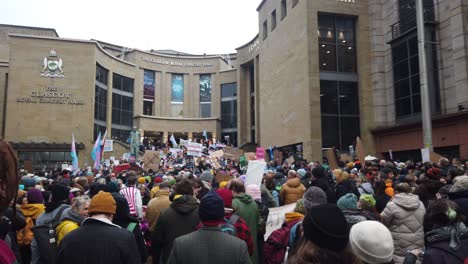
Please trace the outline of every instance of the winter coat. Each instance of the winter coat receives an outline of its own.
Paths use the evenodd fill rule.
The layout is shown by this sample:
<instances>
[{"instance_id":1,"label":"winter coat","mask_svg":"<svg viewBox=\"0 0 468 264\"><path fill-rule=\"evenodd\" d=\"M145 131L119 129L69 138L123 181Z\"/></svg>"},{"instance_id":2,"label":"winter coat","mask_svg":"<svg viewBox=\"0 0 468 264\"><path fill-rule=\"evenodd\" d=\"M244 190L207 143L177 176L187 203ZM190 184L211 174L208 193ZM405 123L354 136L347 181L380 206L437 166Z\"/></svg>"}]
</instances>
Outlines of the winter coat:
<instances>
[{"instance_id":1,"label":"winter coat","mask_svg":"<svg viewBox=\"0 0 468 264\"><path fill-rule=\"evenodd\" d=\"M422 201L425 207L428 207L429 201L434 200L436 200L436 194L439 190L439 189L445 185L442 182L433 180L427 180L423 182L414 190L414 192L413 193L419 196L420 201Z\"/></svg>"},{"instance_id":2,"label":"winter coat","mask_svg":"<svg viewBox=\"0 0 468 264\"><path fill-rule=\"evenodd\" d=\"M262 201L264 201L266 206L269 208L277 207L279 206L275 200L271 192L266 188L264 184L262 184L260 188L261 190Z\"/></svg>"},{"instance_id":3,"label":"winter coat","mask_svg":"<svg viewBox=\"0 0 468 264\"><path fill-rule=\"evenodd\" d=\"M209 263L238 264L246 264L251 263L245 242L231 235L224 233L217 227L204 227L197 231L180 237L175 239L168 264L202 263L211 264Z\"/></svg>"},{"instance_id":4,"label":"winter coat","mask_svg":"<svg viewBox=\"0 0 468 264\"><path fill-rule=\"evenodd\" d=\"M75 211L70 208L67 208L63 213L60 220L62 222L57 226L56 231L58 240L57 241L58 245L59 245L65 235L78 228L84 219L79 213Z\"/></svg>"},{"instance_id":5,"label":"winter coat","mask_svg":"<svg viewBox=\"0 0 468 264\"><path fill-rule=\"evenodd\" d=\"M466 219L465 222L466 225L468 225L468 190L464 190L464 191L455 192L451 193L448 194L449 198L455 202L459 206L461 211L464 215Z\"/></svg>"},{"instance_id":6,"label":"winter coat","mask_svg":"<svg viewBox=\"0 0 468 264\"><path fill-rule=\"evenodd\" d=\"M356 183L354 180L348 179L337 184L336 189L336 198L337 200L341 198L343 196L348 193L352 193L356 195L356 197L360 198L360 194L357 188Z\"/></svg>"},{"instance_id":7,"label":"winter coat","mask_svg":"<svg viewBox=\"0 0 468 264\"><path fill-rule=\"evenodd\" d=\"M120 263L131 264L138 263L140 259L139 253L135 241L134 235L127 230L113 224L109 220L88 218L83 221L81 227L71 232L64 237L59 247L58 254L57 264L80 264L84 263L89 264L116 264Z\"/></svg>"},{"instance_id":8,"label":"winter coat","mask_svg":"<svg viewBox=\"0 0 468 264\"><path fill-rule=\"evenodd\" d=\"M65 207L69 208L70 206L66 204L61 204L53 210L49 212L45 212L39 216L36 220L36 226L41 225L42 225L53 220L58 212L63 208L61 207ZM39 249L37 243L35 239L31 242L31 263L33 264L42 263L40 260L40 254ZM63 211L62 214L63 216Z\"/></svg>"},{"instance_id":9,"label":"winter coat","mask_svg":"<svg viewBox=\"0 0 468 264\"><path fill-rule=\"evenodd\" d=\"M376 207L375 205L376 210L378 213L382 213L385 208L387 204L391 199L392 198L385 193L380 193L382 194L374 195L374 199L376 200Z\"/></svg>"},{"instance_id":10,"label":"winter coat","mask_svg":"<svg viewBox=\"0 0 468 264\"><path fill-rule=\"evenodd\" d=\"M159 190L155 195L155 197L148 203L145 216L148 222L148 225L151 231L155 229L154 228L161 213L165 211L170 206L171 202L169 199L169 191L165 190Z\"/></svg>"},{"instance_id":11,"label":"winter coat","mask_svg":"<svg viewBox=\"0 0 468 264\"><path fill-rule=\"evenodd\" d=\"M398 263L402 263L406 251L424 247L424 238L423 221L426 209L417 195L404 193L399 193L394 196L392 200L387 205L381 215L383 224L387 226L391 233L394 241L394 256L399 257L393 259Z\"/></svg>"},{"instance_id":12,"label":"winter coat","mask_svg":"<svg viewBox=\"0 0 468 264\"><path fill-rule=\"evenodd\" d=\"M287 180L285 184L283 184L283 185L280 192L280 203L281 201L283 205L285 205L298 202L296 201L303 198L302 197L306 189L304 185L302 185L300 179L296 177L297 178L292 178Z\"/></svg>"},{"instance_id":13,"label":"winter coat","mask_svg":"<svg viewBox=\"0 0 468 264\"><path fill-rule=\"evenodd\" d=\"M259 213L258 211L258 207L255 201L248 195L244 193L241 193L234 197L233 196L232 207L239 216L244 219L247 224L251 230L252 235L255 246L254 254L251 257L252 263L258 263L258 251L257 238L258 226L260 219Z\"/></svg>"},{"instance_id":14,"label":"winter coat","mask_svg":"<svg viewBox=\"0 0 468 264\"><path fill-rule=\"evenodd\" d=\"M327 197L327 202L332 204L337 202L337 200L334 185L330 183L326 177L321 177L323 178L318 178L317 180L312 182L312 186L316 186L320 188L326 193Z\"/></svg>"},{"instance_id":15,"label":"winter coat","mask_svg":"<svg viewBox=\"0 0 468 264\"><path fill-rule=\"evenodd\" d=\"M25 218L30 217L34 221L45 211L45 207L44 204L22 204L21 206L21 210Z\"/></svg>"},{"instance_id":16,"label":"winter coat","mask_svg":"<svg viewBox=\"0 0 468 264\"><path fill-rule=\"evenodd\" d=\"M380 221L380 217L378 214L371 211L358 209L344 209L346 210L342 210L348 224L348 226L350 229L353 225L362 221L371 220L376 221Z\"/></svg>"},{"instance_id":17,"label":"winter coat","mask_svg":"<svg viewBox=\"0 0 468 264\"><path fill-rule=\"evenodd\" d=\"M200 221L199 218L198 209L199 205L196 199L193 196L185 195L175 199L171 204L159 217L153 232L151 234L151 245L152 249L153 263L158 263L162 254L163 263L167 263L172 247L174 239L192 232L196 230L196 228Z\"/></svg>"},{"instance_id":18,"label":"winter coat","mask_svg":"<svg viewBox=\"0 0 468 264\"><path fill-rule=\"evenodd\" d=\"M462 264L464 260L468 259L468 233L467 233L461 237L459 243L458 248L455 252L451 249L449 245L450 241L448 240L442 241L435 243L427 243L423 260L422 264L437 264L441 263L454 264Z\"/></svg>"}]
</instances>

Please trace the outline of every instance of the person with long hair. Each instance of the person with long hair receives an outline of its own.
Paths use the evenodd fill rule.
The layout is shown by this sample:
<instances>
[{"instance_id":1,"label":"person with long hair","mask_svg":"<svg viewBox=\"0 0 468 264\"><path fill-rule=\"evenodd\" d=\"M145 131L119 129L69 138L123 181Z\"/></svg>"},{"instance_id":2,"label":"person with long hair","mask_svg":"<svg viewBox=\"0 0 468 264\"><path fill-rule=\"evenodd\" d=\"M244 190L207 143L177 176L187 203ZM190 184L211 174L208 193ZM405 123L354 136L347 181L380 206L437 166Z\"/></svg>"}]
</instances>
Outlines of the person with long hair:
<instances>
[{"instance_id":1,"label":"person with long hair","mask_svg":"<svg viewBox=\"0 0 468 264\"><path fill-rule=\"evenodd\" d=\"M289 257L287 263L290 264L330 263L343 264L349 264L356 263L356 258L352 253L348 247L349 237L349 231L345 217L339 208L334 205L326 204L315 206L312 210L308 211L302 223L303 227L303 239L296 252L293 256Z\"/></svg>"}]
</instances>

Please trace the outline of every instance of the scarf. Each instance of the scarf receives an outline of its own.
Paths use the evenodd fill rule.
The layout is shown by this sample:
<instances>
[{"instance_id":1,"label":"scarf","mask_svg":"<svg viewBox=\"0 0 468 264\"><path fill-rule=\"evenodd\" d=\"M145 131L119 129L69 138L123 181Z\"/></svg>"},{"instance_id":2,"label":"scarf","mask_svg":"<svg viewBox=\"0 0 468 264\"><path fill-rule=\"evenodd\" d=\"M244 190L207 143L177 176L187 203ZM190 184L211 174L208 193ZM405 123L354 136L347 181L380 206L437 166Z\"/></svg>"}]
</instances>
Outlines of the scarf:
<instances>
[{"instance_id":1,"label":"scarf","mask_svg":"<svg viewBox=\"0 0 468 264\"><path fill-rule=\"evenodd\" d=\"M453 225L440 227L432 230L426 233L426 241L428 244L432 244L443 241L450 241L449 246L451 249L456 250L458 249L460 242L460 238L468 232L468 228L461 221Z\"/></svg>"}]
</instances>

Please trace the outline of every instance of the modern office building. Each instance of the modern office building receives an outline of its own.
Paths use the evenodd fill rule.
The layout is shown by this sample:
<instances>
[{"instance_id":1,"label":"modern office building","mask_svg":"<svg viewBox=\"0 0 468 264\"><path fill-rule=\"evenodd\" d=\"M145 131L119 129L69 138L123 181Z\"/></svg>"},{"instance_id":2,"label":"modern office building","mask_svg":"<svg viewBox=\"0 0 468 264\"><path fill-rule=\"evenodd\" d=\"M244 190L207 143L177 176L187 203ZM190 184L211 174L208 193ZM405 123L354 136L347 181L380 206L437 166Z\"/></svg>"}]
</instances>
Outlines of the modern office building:
<instances>
[{"instance_id":1,"label":"modern office building","mask_svg":"<svg viewBox=\"0 0 468 264\"><path fill-rule=\"evenodd\" d=\"M48 164L68 159L72 132L77 142L81 165L91 165L89 153L99 132L108 131L108 136L116 140L115 149L110 155L118 156L126 150L125 142L133 127L140 129L143 137L165 143L172 134L177 138L201 138L204 130L212 138L230 142L237 146L256 144L265 147L275 146L306 160L321 160L323 149L333 147L346 152L360 135L368 153L387 155L390 149L396 158L418 157L422 143L418 56L414 0L324 0L316 1L294 0L263 0L257 8L259 33L248 43L236 49L236 53L219 55L195 55L169 50L140 50L94 40L61 39L54 29L7 25L0 25L0 135L12 143L22 160L32 160L34 164ZM468 71L466 31L462 25L468 15L460 5L448 0L440 1L425 0L425 8L429 83L434 132L434 145L441 154L468 157Z\"/></svg>"}]
</instances>

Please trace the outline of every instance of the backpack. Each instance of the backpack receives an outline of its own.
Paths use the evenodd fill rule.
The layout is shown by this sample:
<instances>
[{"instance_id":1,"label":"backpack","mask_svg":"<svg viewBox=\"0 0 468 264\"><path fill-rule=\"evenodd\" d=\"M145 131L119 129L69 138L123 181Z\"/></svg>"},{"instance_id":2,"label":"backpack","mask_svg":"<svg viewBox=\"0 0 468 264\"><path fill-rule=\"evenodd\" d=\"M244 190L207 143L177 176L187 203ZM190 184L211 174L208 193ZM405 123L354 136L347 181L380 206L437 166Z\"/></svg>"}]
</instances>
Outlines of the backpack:
<instances>
[{"instance_id":1,"label":"backpack","mask_svg":"<svg viewBox=\"0 0 468 264\"><path fill-rule=\"evenodd\" d=\"M287 224L283 224L282 227L276 230L270 234L264 245L263 251L263 255L269 257L264 259L264 264L279 264L283 263L288 246L290 229Z\"/></svg>"},{"instance_id":2,"label":"backpack","mask_svg":"<svg viewBox=\"0 0 468 264\"><path fill-rule=\"evenodd\" d=\"M65 209L70 208L67 206L62 206L52 220L40 225L38 225L32 228L33 234L38 246L39 251L40 255L40 261L43 263L55 263L57 256L57 250L58 252L57 243L58 239L57 238L57 234L55 230L59 223L60 223L60 219L62 214Z\"/></svg>"},{"instance_id":3,"label":"backpack","mask_svg":"<svg viewBox=\"0 0 468 264\"><path fill-rule=\"evenodd\" d=\"M235 223L239 220L240 216L236 214L233 214L230 218L229 220L224 220L226 221L225 223L220 225L220 227L221 231L230 235L237 237L237 230L235 226Z\"/></svg>"},{"instance_id":4,"label":"backpack","mask_svg":"<svg viewBox=\"0 0 468 264\"><path fill-rule=\"evenodd\" d=\"M26 220L26 226L22 229L18 231L17 232L17 239L18 245L25 246L30 245L34 237L33 231L32 230L34 227L34 222L31 217L26 217L25 222Z\"/></svg>"}]
</instances>

